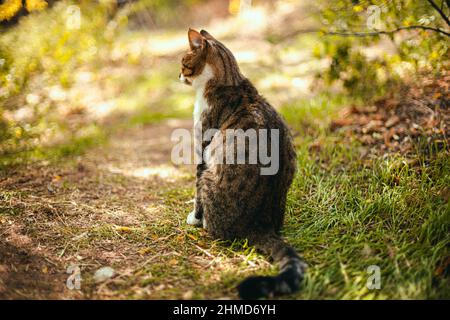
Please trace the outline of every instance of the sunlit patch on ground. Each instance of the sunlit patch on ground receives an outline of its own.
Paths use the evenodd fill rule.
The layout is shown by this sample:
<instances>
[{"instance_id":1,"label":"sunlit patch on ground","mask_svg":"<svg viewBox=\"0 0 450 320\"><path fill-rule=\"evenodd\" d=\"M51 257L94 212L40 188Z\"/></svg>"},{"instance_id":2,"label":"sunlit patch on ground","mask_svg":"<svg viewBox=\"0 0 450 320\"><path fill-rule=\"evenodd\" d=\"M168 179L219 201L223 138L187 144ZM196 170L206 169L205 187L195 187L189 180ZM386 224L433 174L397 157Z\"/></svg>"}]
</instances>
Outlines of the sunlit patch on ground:
<instances>
[{"instance_id":1,"label":"sunlit patch on ground","mask_svg":"<svg viewBox=\"0 0 450 320\"><path fill-rule=\"evenodd\" d=\"M143 167L131 169L122 169L114 167L109 167L108 170L112 173L125 175L125 176L138 178L147 179L154 177L159 177L157 178L165 179L170 182L174 182L178 179L182 179L186 177L186 173L179 170L173 166L161 165L162 166L150 167Z\"/></svg>"}]
</instances>

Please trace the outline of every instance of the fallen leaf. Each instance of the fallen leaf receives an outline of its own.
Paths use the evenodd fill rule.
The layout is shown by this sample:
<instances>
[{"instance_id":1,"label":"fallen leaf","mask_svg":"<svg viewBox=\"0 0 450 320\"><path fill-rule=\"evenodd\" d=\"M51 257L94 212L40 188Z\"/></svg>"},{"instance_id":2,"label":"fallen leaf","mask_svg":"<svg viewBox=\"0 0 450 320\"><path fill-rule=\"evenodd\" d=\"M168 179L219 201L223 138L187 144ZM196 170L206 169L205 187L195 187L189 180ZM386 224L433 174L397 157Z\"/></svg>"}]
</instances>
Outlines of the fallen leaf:
<instances>
[{"instance_id":1,"label":"fallen leaf","mask_svg":"<svg viewBox=\"0 0 450 320\"><path fill-rule=\"evenodd\" d=\"M394 132L395 132L393 128L389 129L391 130L385 132L384 135L384 142L386 146L390 147L391 145L391 143L390 143L392 136L393 138Z\"/></svg>"},{"instance_id":2,"label":"fallen leaf","mask_svg":"<svg viewBox=\"0 0 450 320\"><path fill-rule=\"evenodd\" d=\"M171 265L177 265L178 264L178 260L176 259L172 259L167 262Z\"/></svg>"},{"instance_id":3,"label":"fallen leaf","mask_svg":"<svg viewBox=\"0 0 450 320\"><path fill-rule=\"evenodd\" d=\"M138 251L139 254L144 255L150 252L151 252L151 248L145 247L147 248L143 248L139 250Z\"/></svg>"},{"instance_id":4,"label":"fallen leaf","mask_svg":"<svg viewBox=\"0 0 450 320\"><path fill-rule=\"evenodd\" d=\"M330 130L333 131L341 127L347 126L351 124L352 122L352 120L348 118L344 119L339 119L335 120L330 123Z\"/></svg>"},{"instance_id":5,"label":"fallen leaf","mask_svg":"<svg viewBox=\"0 0 450 320\"><path fill-rule=\"evenodd\" d=\"M125 232L129 232L133 231L133 229L129 227L123 226L115 226L115 230L118 231Z\"/></svg>"},{"instance_id":6,"label":"fallen leaf","mask_svg":"<svg viewBox=\"0 0 450 320\"><path fill-rule=\"evenodd\" d=\"M388 129L389 128L397 124L400 120L401 119L397 116L395 115L393 116L386 121L385 125Z\"/></svg>"},{"instance_id":7,"label":"fallen leaf","mask_svg":"<svg viewBox=\"0 0 450 320\"><path fill-rule=\"evenodd\" d=\"M198 240L198 238L191 234L187 234L187 236L193 240Z\"/></svg>"},{"instance_id":8,"label":"fallen leaf","mask_svg":"<svg viewBox=\"0 0 450 320\"><path fill-rule=\"evenodd\" d=\"M368 133L380 130L380 129L383 124L381 120L370 120L369 123L362 128L362 132L364 133Z\"/></svg>"},{"instance_id":9,"label":"fallen leaf","mask_svg":"<svg viewBox=\"0 0 450 320\"><path fill-rule=\"evenodd\" d=\"M450 187L447 187L442 190L441 189L440 195L444 201L445 203L449 203L448 202L450 198Z\"/></svg>"},{"instance_id":10,"label":"fallen leaf","mask_svg":"<svg viewBox=\"0 0 450 320\"><path fill-rule=\"evenodd\" d=\"M309 151L313 151L318 152L321 150L321 144L319 140L315 140L315 141L311 143L308 147Z\"/></svg>"},{"instance_id":11,"label":"fallen leaf","mask_svg":"<svg viewBox=\"0 0 450 320\"><path fill-rule=\"evenodd\" d=\"M200 247L205 248L207 247L207 244L203 241L198 241L197 245Z\"/></svg>"},{"instance_id":12,"label":"fallen leaf","mask_svg":"<svg viewBox=\"0 0 450 320\"><path fill-rule=\"evenodd\" d=\"M440 276L450 275L450 257L447 257L439 264L435 271L435 275Z\"/></svg>"}]
</instances>

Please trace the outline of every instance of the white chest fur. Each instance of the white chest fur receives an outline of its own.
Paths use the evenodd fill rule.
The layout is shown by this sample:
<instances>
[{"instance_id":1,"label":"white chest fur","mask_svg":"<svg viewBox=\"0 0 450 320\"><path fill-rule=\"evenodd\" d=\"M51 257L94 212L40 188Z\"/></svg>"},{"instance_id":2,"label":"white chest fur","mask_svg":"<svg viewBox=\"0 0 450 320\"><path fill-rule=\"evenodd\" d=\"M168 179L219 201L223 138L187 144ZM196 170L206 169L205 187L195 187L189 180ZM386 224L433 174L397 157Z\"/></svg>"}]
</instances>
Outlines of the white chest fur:
<instances>
[{"instance_id":1,"label":"white chest fur","mask_svg":"<svg viewBox=\"0 0 450 320\"><path fill-rule=\"evenodd\" d=\"M212 69L207 63L201 74L193 80L192 85L196 91L196 100L195 100L193 116L194 120L194 125L200 120L202 112L208 108L207 100L204 95L206 85L209 80L213 78L214 74Z\"/></svg>"},{"instance_id":2,"label":"white chest fur","mask_svg":"<svg viewBox=\"0 0 450 320\"><path fill-rule=\"evenodd\" d=\"M196 90L196 99L195 101L193 115L194 123L196 123L200 120L202 112L208 108L207 102L205 97L204 96L204 88L201 88Z\"/></svg>"}]
</instances>

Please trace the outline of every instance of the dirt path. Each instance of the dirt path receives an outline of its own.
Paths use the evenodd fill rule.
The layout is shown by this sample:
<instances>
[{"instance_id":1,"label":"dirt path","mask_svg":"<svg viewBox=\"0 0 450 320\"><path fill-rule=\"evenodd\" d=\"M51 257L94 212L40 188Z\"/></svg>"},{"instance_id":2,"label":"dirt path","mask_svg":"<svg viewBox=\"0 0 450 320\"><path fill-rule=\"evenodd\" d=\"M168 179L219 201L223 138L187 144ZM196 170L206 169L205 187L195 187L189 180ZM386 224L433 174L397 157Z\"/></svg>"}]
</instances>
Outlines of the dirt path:
<instances>
[{"instance_id":1,"label":"dirt path","mask_svg":"<svg viewBox=\"0 0 450 320\"><path fill-rule=\"evenodd\" d=\"M170 120L159 124L140 127L116 133L111 139L108 145L95 148L77 159L56 165L45 163L29 167L18 168L2 177L0 184L4 196L1 200L0 231L0 298L72 298L103 297L107 295L105 285L95 286L90 278L95 270L103 266L113 266L117 275L115 279L126 278L156 253L163 254L167 247L150 243L159 231L167 236L171 233L157 228L146 234L154 225L158 225L168 213L160 212L165 207L162 192L175 188L192 188L193 175L190 166L176 167L170 161L171 144L170 135L174 128L190 128L190 121ZM70 264L78 265L81 269L85 286L79 291L66 288L67 269ZM184 219L184 215L176 212L177 220L171 223L176 225ZM180 212L187 210L190 205L186 204Z\"/></svg>"}]
</instances>

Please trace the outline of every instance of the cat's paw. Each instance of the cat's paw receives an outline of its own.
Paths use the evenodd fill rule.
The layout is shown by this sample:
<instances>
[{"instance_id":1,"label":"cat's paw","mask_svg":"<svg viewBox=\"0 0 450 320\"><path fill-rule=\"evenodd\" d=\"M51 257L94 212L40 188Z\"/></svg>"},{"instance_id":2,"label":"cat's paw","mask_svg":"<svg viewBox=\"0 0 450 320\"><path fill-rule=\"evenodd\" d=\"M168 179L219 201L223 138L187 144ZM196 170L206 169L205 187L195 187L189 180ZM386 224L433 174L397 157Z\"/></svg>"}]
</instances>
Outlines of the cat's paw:
<instances>
[{"instance_id":1,"label":"cat's paw","mask_svg":"<svg viewBox=\"0 0 450 320\"><path fill-rule=\"evenodd\" d=\"M196 211L194 209L187 217L187 221L186 219L187 224L196 226L200 226L199 227L203 225L203 223L202 219L197 219L195 216Z\"/></svg>"}]
</instances>

